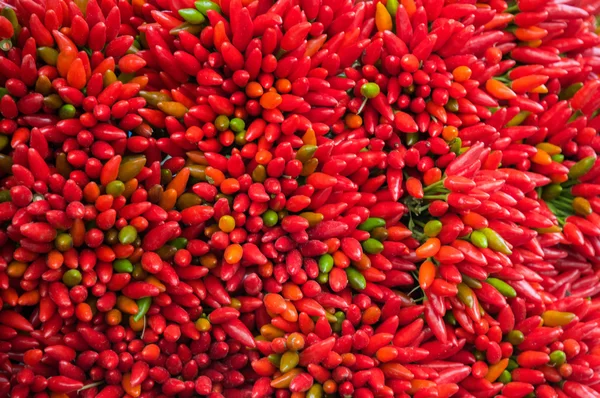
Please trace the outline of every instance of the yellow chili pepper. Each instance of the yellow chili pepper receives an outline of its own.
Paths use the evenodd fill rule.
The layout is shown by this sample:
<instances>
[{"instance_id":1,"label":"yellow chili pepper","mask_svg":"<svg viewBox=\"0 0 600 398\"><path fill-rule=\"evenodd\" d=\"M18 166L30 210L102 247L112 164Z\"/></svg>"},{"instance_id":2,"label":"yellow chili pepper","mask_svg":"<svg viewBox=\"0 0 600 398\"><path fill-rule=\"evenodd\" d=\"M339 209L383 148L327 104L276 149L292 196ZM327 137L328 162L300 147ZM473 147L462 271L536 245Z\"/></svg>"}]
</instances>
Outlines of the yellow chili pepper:
<instances>
[{"instance_id":1,"label":"yellow chili pepper","mask_svg":"<svg viewBox=\"0 0 600 398\"><path fill-rule=\"evenodd\" d=\"M375 21L378 31L382 32L387 30L391 30L393 26L392 21L392 17L383 3L378 3L376 10Z\"/></svg>"},{"instance_id":2,"label":"yellow chili pepper","mask_svg":"<svg viewBox=\"0 0 600 398\"><path fill-rule=\"evenodd\" d=\"M543 150L552 156L553 155L560 154L562 151L561 147L560 147L556 145L544 142L536 145L537 150Z\"/></svg>"},{"instance_id":3,"label":"yellow chili pepper","mask_svg":"<svg viewBox=\"0 0 600 398\"><path fill-rule=\"evenodd\" d=\"M570 312L564 312L553 310L548 310L541 314L545 326L553 327L560 326L564 326L568 324L573 321L576 317L576 315Z\"/></svg>"},{"instance_id":4,"label":"yellow chili pepper","mask_svg":"<svg viewBox=\"0 0 600 398\"><path fill-rule=\"evenodd\" d=\"M159 102L157 105L159 109L168 115L172 116L179 119L183 117L188 111L186 107L182 104L178 102L172 101L167 101L165 102Z\"/></svg>"}]
</instances>

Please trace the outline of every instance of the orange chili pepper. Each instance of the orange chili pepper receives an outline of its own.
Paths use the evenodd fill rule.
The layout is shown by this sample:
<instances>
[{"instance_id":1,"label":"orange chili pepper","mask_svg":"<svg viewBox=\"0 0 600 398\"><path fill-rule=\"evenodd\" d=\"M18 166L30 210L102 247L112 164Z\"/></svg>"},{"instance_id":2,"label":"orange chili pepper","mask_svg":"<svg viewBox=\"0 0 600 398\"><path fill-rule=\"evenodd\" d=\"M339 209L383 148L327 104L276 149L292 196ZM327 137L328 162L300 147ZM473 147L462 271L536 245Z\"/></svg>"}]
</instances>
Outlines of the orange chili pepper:
<instances>
[{"instance_id":1,"label":"orange chili pepper","mask_svg":"<svg viewBox=\"0 0 600 398\"><path fill-rule=\"evenodd\" d=\"M84 68L83 63L80 58L76 58L71 64L68 71L67 76L67 81L70 86L80 90L84 88L87 82L86 73Z\"/></svg>"},{"instance_id":2,"label":"orange chili pepper","mask_svg":"<svg viewBox=\"0 0 600 398\"><path fill-rule=\"evenodd\" d=\"M262 95L260 99L260 105L265 109L274 109L278 107L281 103L282 101L282 96L275 92L267 92Z\"/></svg>"},{"instance_id":3,"label":"orange chili pepper","mask_svg":"<svg viewBox=\"0 0 600 398\"><path fill-rule=\"evenodd\" d=\"M243 252L242 246L238 244L231 244L225 249L224 256L225 261L229 264L235 264L241 261L242 256Z\"/></svg>"},{"instance_id":4,"label":"orange chili pepper","mask_svg":"<svg viewBox=\"0 0 600 398\"><path fill-rule=\"evenodd\" d=\"M56 67L61 77L66 77L73 61L77 58L77 53L72 50L67 50L59 53L57 59Z\"/></svg>"},{"instance_id":5,"label":"orange chili pepper","mask_svg":"<svg viewBox=\"0 0 600 398\"><path fill-rule=\"evenodd\" d=\"M493 79L489 79L486 83L486 88L487 92L496 98L504 100L508 100L516 98L515 92L513 91L503 83L498 80Z\"/></svg>"},{"instance_id":6,"label":"orange chili pepper","mask_svg":"<svg viewBox=\"0 0 600 398\"><path fill-rule=\"evenodd\" d=\"M167 186L167 190L172 189L176 190L177 198L184 193L190 174L190 169L186 167L181 169Z\"/></svg>"},{"instance_id":7,"label":"orange chili pepper","mask_svg":"<svg viewBox=\"0 0 600 398\"><path fill-rule=\"evenodd\" d=\"M22 306L30 306L38 304L40 300L40 294L38 290L34 290L23 293L18 300L18 304Z\"/></svg>"},{"instance_id":8,"label":"orange chili pepper","mask_svg":"<svg viewBox=\"0 0 600 398\"><path fill-rule=\"evenodd\" d=\"M431 286L435 278L436 271L437 271L434 263L428 260L420 264L419 271L419 283L420 287L424 290Z\"/></svg>"},{"instance_id":9,"label":"orange chili pepper","mask_svg":"<svg viewBox=\"0 0 600 398\"><path fill-rule=\"evenodd\" d=\"M226 28L223 21L220 21L215 24L214 29L214 44L216 49L219 50L224 42L229 42L229 38L227 37Z\"/></svg>"},{"instance_id":10,"label":"orange chili pepper","mask_svg":"<svg viewBox=\"0 0 600 398\"><path fill-rule=\"evenodd\" d=\"M175 206L177 199L177 191L174 189L166 189L168 190L164 191L160 199L159 204L160 207L166 210L171 210Z\"/></svg>"},{"instance_id":11,"label":"orange chili pepper","mask_svg":"<svg viewBox=\"0 0 600 398\"><path fill-rule=\"evenodd\" d=\"M417 257L424 259L435 256L440 249L441 245L440 239L433 237L430 238L419 247L416 249L416 253Z\"/></svg>"}]
</instances>

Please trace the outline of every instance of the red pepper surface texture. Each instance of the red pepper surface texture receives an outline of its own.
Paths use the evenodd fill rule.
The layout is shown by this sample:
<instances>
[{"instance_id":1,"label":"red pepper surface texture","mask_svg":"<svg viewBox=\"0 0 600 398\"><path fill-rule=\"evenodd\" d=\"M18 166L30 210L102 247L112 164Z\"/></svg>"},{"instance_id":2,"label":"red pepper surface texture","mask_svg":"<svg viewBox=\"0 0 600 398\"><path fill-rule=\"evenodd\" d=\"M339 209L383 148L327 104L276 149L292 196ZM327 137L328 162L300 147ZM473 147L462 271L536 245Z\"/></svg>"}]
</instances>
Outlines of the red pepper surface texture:
<instances>
[{"instance_id":1,"label":"red pepper surface texture","mask_svg":"<svg viewBox=\"0 0 600 398\"><path fill-rule=\"evenodd\" d=\"M600 44L596 0L0 0L0 397L26 398L123 397L298 398L448 398L600 398Z\"/></svg>"}]
</instances>

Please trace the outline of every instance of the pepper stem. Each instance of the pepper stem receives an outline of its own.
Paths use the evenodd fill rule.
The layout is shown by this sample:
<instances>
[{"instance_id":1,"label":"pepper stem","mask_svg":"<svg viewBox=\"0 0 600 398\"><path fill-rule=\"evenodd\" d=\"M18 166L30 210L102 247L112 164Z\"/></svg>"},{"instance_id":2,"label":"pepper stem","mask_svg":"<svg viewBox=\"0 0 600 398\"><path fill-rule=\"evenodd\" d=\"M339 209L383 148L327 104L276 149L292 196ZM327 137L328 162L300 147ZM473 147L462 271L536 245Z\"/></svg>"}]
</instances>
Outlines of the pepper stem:
<instances>
[{"instance_id":1,"label":"pepper stem","mask_svg":"<svg viewBox=\"0 0 600 398\"><path fill-rule=\"evenodd\" d=\"M424 187L423 191L426 193L436 189L437 188L441 186L443 186L444 180L445 179L442 179L428 186Z\"/></svg>"},{"instance_id":2,"label":"pepper stem","mask_svg":"<svg viewBox=\"0 0 600 398\"><path fill-rule=\"evenodd\" d=\"M82 391L104 384L104 381L100 381L96 382L86 385L81 388L77 390L77 393L79 393Z\"/></svg>"},{"instance_id":3,"label":"pepper stem","mask_svg":"<svg viewBox=\"0 0 600 398\"><path fill-rule=\"evenodd\" d=\"M360 115L366 105L366 104L368 100L368 98L365 98L362 103L357 112L357 115Z\"/></svg>"},{"instance_id":4,"label":"pepper stem","mask_svg":"<svg viewBox=\"0 0 600 398\"><path fill-rule=\"evenodd\" d=\"M429 200L443 200L443 201L447 200L447 194L441 194L439 195L426 195L422 198L424 199Z\"/></svg>"}]
</instances>

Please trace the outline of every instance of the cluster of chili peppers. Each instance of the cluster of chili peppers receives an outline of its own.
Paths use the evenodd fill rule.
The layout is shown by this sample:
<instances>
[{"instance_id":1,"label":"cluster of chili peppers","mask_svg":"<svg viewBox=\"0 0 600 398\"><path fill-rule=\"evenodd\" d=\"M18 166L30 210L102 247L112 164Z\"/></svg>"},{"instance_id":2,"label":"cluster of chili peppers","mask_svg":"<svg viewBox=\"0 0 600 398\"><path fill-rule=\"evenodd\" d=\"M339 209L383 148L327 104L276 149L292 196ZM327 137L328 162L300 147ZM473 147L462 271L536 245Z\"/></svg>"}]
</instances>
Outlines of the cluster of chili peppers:
<instances>
[{"instance_id":1,"label":"cluster of chili peppers","mask_svg":"<svg viewBox=\"0 0 600 398\"><path fill-rule=\"evenodd\" d=\"M270 397L284 398L357 397L513 397L566 398L600 397L600 99L600 46L595 17L600 11L598 0L526 0L512 1L376 0L9 0L0 7L0 397Z\"/></svg>"}]
</instances>

